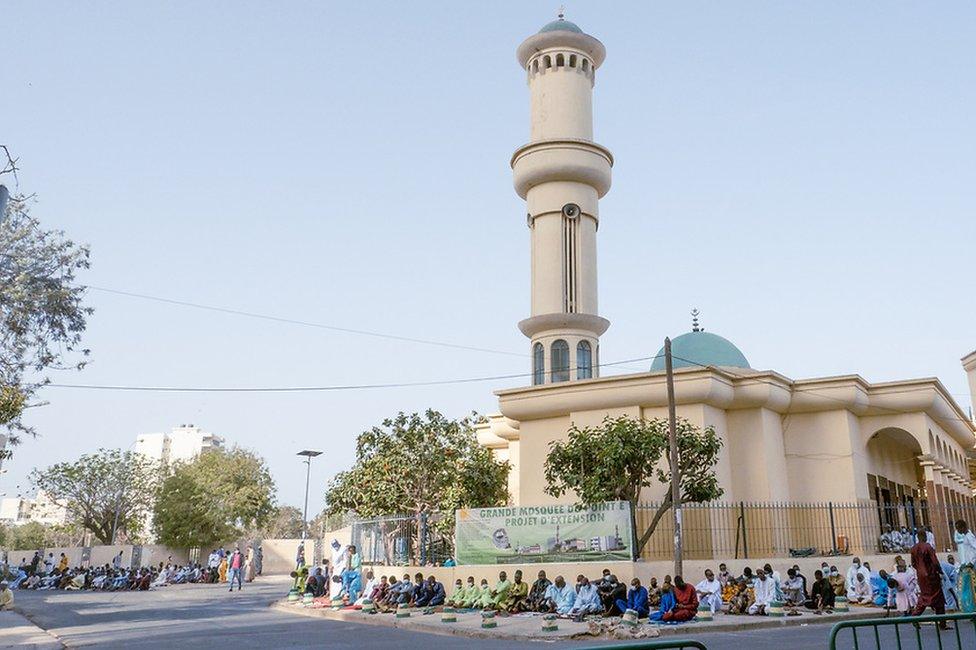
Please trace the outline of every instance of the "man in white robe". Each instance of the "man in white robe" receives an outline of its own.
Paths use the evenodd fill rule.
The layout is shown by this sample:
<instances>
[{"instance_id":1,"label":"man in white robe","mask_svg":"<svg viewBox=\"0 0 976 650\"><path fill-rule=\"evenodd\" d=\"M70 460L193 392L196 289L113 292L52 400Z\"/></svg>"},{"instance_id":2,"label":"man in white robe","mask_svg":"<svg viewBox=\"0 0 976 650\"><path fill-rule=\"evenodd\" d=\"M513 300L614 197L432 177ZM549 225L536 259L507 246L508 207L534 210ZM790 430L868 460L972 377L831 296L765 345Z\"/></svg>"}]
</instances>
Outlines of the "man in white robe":
<instances>
[{"instance_id":1,"label":"man in white robe","mask_svg":"<svg viewBox=\"0 0 976 650\"><path fill-rule=\"evenodd\" d=\"M873 591L869 582L862 573L858 573L855 582L855 587L853 593L849 593L848 599L851 604L859 604L868 605L872 603L873 597Z\"/></svg>"},{"instance_id":2,"label":"man in white robe","mask_svg":"<svg viewBox=\"0 0 976 650\"><path fill-rule=\"evenodd\" d=\"M865 569L861 563L860 558L854 557L851 566L846 575L846 589L848 601L852 602L857 590L857 584L859 574L865 582L870 576L870 573Z\"/></svg>"},{"instance_id":3,"label":"man in white robe","mask_svg":"<svg viewBox=\"0 0 976 650\"><path fill-rule=\"evenodd\" d=\"M712 613L720 611L722 606L722 600L721 595L722 585L720 581L716 579L714 574L709 568L705 572L705 578L695 586L699 599L699 603L709 608Z\"/></svg>"},{"instance_id":4,"label":"man in white robe","mask_svg":"<svg viewBox=\"0 0 976 650\"><path fill-rule=\"evenodd\" d=\"M776 588L773 578L766 576L764 569L758 569L756 575L756 579L753 586L755 598L755 602L748 607L748 615L767 615L769 606L774 599Z\"/></svg>"}]
</instances>

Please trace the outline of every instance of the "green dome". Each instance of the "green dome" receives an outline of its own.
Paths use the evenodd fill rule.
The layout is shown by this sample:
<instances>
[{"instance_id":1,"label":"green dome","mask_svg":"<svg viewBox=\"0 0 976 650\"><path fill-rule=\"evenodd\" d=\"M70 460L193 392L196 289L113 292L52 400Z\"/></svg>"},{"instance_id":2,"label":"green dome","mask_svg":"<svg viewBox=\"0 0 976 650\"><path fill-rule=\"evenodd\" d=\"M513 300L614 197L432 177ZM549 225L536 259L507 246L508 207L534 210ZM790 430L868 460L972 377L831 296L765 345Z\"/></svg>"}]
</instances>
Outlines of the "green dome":
<instances>
[{"instance_id":1,"label":"green dome","mask_svg":"<svg viewBox=\"0 0 976 650\"><path fill-rule=\"evenodd\" d=\"M697 330L679 336L672 340L672 356L674 368L705 366L732 367L750 369L749 363L741 351L730 341L718 335L703 331ZM665 370L664 350L662 346L651 366L651 371L661 371Z\"/></svg>"},{"instance_id":2,"label":"green dome","mask_svg":"<svg viewBox=\"0 0 976 650\"><path fill-rule=\"evenodd\" d=\"M566 31L578 33L583 33L582 29L575 24L562 18L560 18L547 24L540 29L539 33L558 31Z\"/></svg>"}]
</instances>

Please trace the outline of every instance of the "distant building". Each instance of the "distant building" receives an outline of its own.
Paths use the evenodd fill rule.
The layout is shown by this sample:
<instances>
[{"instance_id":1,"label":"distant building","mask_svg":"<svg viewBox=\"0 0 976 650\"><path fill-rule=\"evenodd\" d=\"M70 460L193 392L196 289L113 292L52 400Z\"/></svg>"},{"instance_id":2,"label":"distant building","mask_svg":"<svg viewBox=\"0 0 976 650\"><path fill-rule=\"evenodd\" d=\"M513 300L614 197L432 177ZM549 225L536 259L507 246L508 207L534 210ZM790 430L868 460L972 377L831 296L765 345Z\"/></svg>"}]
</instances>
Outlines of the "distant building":
<instances>
[{"instance_id":1,"label":"distant building","mask_svg":"<svg viewBox=\"0 0 976 650\"><path fill-rule=\"evenodd\" d=\"M11 497L0 500L0 523L11 525L20 525L32 522L48 525L61 525L67 523L67 510L52 500L43 490L39 490L35 498L21 497Z\"/></svg>"},{"instance_id":2,"label":"distant building","mask_svg":"<svg viewBox=\"0 0 976 650\"><path fill-rule=\"evenodd\" d=\"M190 461L206 450L224 447L224 441L222 437L204 431L199 427L193 424L183 424L173 428L170 433L156 433L142 434L137 437L135 451L168 465L181 461Z\"/></svg>"}]
</instances>

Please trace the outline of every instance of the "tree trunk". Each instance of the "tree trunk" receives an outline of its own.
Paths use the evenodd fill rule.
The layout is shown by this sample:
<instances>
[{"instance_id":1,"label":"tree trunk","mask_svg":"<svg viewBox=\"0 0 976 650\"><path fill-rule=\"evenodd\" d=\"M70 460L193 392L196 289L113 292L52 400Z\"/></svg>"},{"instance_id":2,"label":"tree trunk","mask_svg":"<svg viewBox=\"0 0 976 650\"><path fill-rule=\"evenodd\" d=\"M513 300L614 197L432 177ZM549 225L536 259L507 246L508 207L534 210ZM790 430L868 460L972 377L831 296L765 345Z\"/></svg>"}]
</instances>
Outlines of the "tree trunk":
<instances>
[{"instance_id":1,"label":"tree trunk","mask_svg":"<svg viewBox=\"0 0 976 650\"><path fill-rule=\"evenodd\" d=\"M647 529L638 540L636 552L638 559L642 553L643 550L662 518L672 506L672 498L669 490L664 500L657 510L652 520Z\"/></svg>"}]
</instances>

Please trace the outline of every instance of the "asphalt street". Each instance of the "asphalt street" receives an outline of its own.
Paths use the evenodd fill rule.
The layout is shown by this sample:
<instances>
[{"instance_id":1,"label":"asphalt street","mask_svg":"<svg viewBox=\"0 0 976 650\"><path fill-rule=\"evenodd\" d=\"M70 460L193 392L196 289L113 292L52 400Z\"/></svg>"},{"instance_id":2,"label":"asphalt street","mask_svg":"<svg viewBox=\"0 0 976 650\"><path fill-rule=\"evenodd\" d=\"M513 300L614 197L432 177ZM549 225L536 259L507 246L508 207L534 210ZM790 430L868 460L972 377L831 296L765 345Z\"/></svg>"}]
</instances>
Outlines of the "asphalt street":
<instances>
[{"instance_id":1,"label":"asphalt street","mask_svg":"<svg viewBox=\"0 0 976 650\"><path fill-rule=\"evenodd\" d=\"M67 647L94 646L102 648L313 648L418 648L425 650L456 647L498 649L538 647L544 643L469 639L312 618L270 609L268 605L286 591L286 582L266 579L246 586L243 591L230 593L219 585L195 585L175 586L149 592L17 592L17 609L36 624L57 636ZM734 633L695 633L691 625L686 636L702 641L711 650L827 650L828 625L812 625ZM976 637L971 624L960 627L963 650L976 650ZM933 628L923 629L923 649L938 648ZM873 635L869 630L859 632L861 650L876 648ZM881 636L883 649L897 648L892 631ZM563 642L558 645L579 648L589 645L604 645L608 642ZM943 636L945 650L956 648L955 633ZM904 648L916 648L912 632L903 629L902 640L912 642ZM837 647L845 649L854 647L848 632Z\"/></svg>"}]
</instances>

